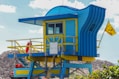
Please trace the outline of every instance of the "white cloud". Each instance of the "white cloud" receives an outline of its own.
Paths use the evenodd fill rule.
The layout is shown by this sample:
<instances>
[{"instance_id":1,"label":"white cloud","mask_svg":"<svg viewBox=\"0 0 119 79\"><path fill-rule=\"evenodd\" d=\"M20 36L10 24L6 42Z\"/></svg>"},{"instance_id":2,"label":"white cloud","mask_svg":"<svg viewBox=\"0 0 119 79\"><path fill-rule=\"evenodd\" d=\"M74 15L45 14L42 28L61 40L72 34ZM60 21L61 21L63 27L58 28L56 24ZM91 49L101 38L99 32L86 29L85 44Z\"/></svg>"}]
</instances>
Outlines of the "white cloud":
<instances>
[{"instance_id":1,"label":"white cloud","mask_svg":"<svg viewBox=\"0 0 119 79\"><path fill-rule=\"evenodd\" d=\"M0 29L4 29L6 27L1 25L0 24Z\"/></svg>"},{"instance_id":2,"label":"white cloud","mask_svg":"<svg viewBox=\"0 0 119 79\"><path fill-rule=\"evenodd\" d=\"M115 28L119 28L119 16L114 16L114 24Z\"/></svg>"},{"instance_id":3,"label":"white cloud","mask_svg":"<svg viewBox=\"0 0 119 79\"><path fill-rule=\"evenodd\" d=\"M7 5L0 5L0 12L9 13L15 13L16 11L16 7L15 6Z\"/></svg>"},{"instance_id":4,"label":"white cloud","mask_svg":"<svg viewBox=\"0 0 119 79\"><path fill-rule=\"evenodd\" d=\"M78 8L81 9L85 7L84 4L76 0L73 2L73 3L67 0L32 0L29 5L31 7L35 9L38 8L46 9L50 9L56 6L61 5L65 5Z\"/></svg>"},{"instance_id":5,"label":"white cloud","mask_svg":"<svg viewBox=\"0 0 119 79\"><path fill-rule=\"evenodd\" d=\"M119 35L119 32L116 33Z\"/></svg>"},{"instance_id":6,"label":"white cloud","mask_svg":"<svg viewBox=\"0 0 119 79\"><path fill-rule=\"evenodd\" d=\"M34 30L30 30L27 32L34 34L38 33L39 34L43 34L43 28L39 28L41 29Z\"/></svg>"},{"instance_id":7,"label":"white cloud","mask_svg":"<svg viewBox=\"0 0 119 79\"><path fill-rule=\"evenodd\" d=\"M119 12L119 8L118 10L119 3L119 0L97 0L90 3L93 4L106 8L106 18L109 19L113 19L114 20L113 24L111 21L111 25L112 24L114 28L118 28L119 30L119 14L118 16Z\"/></svg>"},{"instance_id":8,"label":"white cloud","mask_svg":"<svg viewBox=\"0 0 119 79\"><path fill-rule=\"evenodd\" d=\"M64 5L77 8L80 9L84 8L86 6L84 4L76 0L72 2L68 0L32 0L29 5L31 8L35 9L39 9L40 11L40 15L45 15L48 11L48 10L52 9L52 8L60 5Z\"/></svg>"},{"instance_id":9,"label":"white cloud","mask_svg":"<svg viewBox=\"0 0 119 79\"><path fill-rule=\"evenodd\" d=\"M5 26L1 25L0 26L0 31L3 31L5 28Z\"/></svg>"},{"instance_id":10,"label":"white cloud","mask_svg":"<svg viewBox=\"0 0 119 79\"><path fill-rule=\"evenodd\" d=\"M95 4L102 7L106 8L106 18L112 18L117 14L119 14L119 9L117 9L119 5L119 0L98 0L91 2L91 4Z\"/></svg>"}]
</instances>

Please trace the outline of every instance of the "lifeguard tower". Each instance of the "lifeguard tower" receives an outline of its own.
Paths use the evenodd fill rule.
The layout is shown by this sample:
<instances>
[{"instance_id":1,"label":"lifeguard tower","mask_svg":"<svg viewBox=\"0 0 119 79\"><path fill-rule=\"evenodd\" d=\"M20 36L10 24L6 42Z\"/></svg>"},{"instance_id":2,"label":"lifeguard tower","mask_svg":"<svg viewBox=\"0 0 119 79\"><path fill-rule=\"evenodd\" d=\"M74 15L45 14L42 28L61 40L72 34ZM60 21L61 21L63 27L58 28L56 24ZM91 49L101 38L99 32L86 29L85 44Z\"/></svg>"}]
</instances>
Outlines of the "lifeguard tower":
<instances>
[{"instance_id":1,"label":"lifeguard tower","mask_svg":"<svg viewBox=\"0 0 119 79\"><path fill-rule=\"evenodd\" d=\"M24 67L22 68L14 68L14 78L21 77L21 78L26 77L27 79L31 79L35 76L46 76L50 75L50 77L54 77L56 76L60 78L60 79L64 79L65 77L69 77L70 71L69 73L70 68L88 68L90 73L92 72L92 66L91 62L95 60L95 57L99 56L98 52L97 54L97 41L96 39L98 30L99 30L103 22L105 15L105 9L94 5L89 5L89 6L83 9L79 10L79 9L66 6L57 6L49 10L45 16L39 17L25 18L19 19L19 22L36 25L44 27L43 28L43 38L35 38L25 39L7 40L12 43L11 44L8 48L16 49L20 52L16 54L9 54L8 57L11 58L17 57L22 63ZM75 63L72 63L69 61L81 61L84 62L79 64ZM21 41L26 41L26 43L21 43ZM29 43L26 45L27 41Z\"/></svg>"}]
</instances>

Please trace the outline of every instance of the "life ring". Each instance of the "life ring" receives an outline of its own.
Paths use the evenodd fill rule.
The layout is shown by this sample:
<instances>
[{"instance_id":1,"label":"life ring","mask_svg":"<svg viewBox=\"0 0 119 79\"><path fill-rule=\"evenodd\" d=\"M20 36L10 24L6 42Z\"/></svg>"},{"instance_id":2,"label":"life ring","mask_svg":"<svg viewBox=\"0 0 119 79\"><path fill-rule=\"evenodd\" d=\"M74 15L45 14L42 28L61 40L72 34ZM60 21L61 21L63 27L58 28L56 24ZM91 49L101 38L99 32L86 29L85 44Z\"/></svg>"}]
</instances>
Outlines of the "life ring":
<instances>
[{"instance_id":1,"label":"life ring","mask_svg":"<svg viewBox=\"0 0 119 79\"><path fill-rule=\"evenodd\" d=\"M30 42L27 43L26 48L26 53L30 52L29 51L29 49L32 44L31 40Z\"/></svg>"}]
</instances>

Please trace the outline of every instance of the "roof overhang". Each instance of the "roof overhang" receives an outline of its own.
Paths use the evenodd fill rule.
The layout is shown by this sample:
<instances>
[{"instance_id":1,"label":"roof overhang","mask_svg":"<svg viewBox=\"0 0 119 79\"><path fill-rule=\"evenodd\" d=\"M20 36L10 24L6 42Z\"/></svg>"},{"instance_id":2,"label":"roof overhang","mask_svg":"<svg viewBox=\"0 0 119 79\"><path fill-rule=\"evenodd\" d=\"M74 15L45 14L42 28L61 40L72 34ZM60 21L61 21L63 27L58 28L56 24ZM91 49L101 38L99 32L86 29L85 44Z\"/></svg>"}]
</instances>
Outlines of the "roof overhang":
<instances>
[{"instance_id":1,"label":"roof overhang","mask_svg":"<svg viewBox=\"0 0 119 79\"><path fill-rule=\"evenodd\" d=\"M19 22L31 24L38 25L42 25L42 21L49 20L56 20L60 19L73 18L78 18L78 15L76 14L61 14L63 15L59 15L45 16L39 17L25 18L19 19Z\"/></svg>"}]
</instances>

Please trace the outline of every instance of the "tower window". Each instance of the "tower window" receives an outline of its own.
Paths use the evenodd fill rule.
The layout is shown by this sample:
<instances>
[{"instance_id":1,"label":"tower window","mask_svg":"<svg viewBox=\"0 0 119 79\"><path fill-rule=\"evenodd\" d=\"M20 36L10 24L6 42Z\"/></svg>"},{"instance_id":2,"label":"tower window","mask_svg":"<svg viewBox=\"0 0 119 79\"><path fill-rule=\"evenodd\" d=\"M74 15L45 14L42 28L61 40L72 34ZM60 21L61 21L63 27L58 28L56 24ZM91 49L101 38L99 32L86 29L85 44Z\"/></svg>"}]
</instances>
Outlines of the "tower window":
<instances>
[{"instance_id":1,"label":"tower window","mask_svg":"<svg viewBox=\"0 0 119 79\"><path fill-rule=\"evenodd\" d=\"M47 34L62 34L63 32L63 24L61 23L48 23L47 26Z\"/></svg>"}]
</instances>

